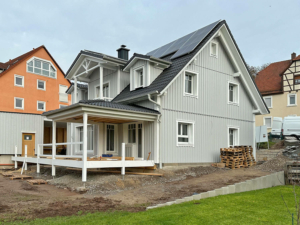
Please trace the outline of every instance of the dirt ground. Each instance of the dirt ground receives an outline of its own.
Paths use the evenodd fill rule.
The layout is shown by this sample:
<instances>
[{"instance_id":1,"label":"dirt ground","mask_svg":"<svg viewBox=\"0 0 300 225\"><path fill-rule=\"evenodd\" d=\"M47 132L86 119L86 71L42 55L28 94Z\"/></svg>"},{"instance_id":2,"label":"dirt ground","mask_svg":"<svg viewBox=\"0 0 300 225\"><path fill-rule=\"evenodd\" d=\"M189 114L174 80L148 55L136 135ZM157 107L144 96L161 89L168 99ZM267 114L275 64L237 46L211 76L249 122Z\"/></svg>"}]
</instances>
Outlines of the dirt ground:
<instances>
[{"instance_id":1,"label":"dirt ground","mask_svg":"<svg viewBox=\"0 0 300 225\"><path fill-rule=\"evenodd\" d=\"M57 178L50 180L49 184L45 185L32 186L25 181L19 180L11 180L0 175L0 220L18 220L51 217L54 216L65 216L89 212L123 210L133 212L145 210L147 206L174 200L180 198L207 191L257 177L266 175L271 172L283 170L283 165L286 160L282 155L277 161L267 162L265 164L245 169L240 169L232 170L225 168L221 169L212 167L188 167L176 169L171 169L157 170L156 172L165 174L163 177L146 176L136 175L125 175L125 177L116 174L88 173L87 192L83 194L76 192L76 187L82 186L81 179L81 173L78 171L71 171L60 168L57 169ZM50 168L42 168L40 178L46 179L50 179L51 172ZM26 174L36 175L34 166Z\"/></svg>"}]
</instances>

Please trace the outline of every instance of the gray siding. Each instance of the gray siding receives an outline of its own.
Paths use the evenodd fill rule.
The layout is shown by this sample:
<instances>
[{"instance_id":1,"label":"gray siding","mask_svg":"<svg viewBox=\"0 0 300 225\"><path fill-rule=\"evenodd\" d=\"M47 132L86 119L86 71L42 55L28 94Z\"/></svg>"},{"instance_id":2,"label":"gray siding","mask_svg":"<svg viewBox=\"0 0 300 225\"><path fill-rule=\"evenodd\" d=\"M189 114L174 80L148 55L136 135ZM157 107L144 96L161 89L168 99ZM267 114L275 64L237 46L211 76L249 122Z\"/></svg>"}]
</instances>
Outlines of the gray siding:
<instances>
[{"instance_id":1,"label":"gray siding","mask_svg":"<svg viewBox=\"0 0 300 225\"><path fill-rule=\"evenodd\" d=\"M239 144L244 145L253 145L253 106L243 86L238 78L232 78L235 72L221 43L219 41L219 51L218 58L210 57L210 45L207 45L198 55L192 64L187 66L187 70L193 71L199 73L198 78L198 98L192 97L184 96L184 73L181 73L169 87L165 96L161 98L162 110L161 125L160 144L162 163L177 163L208 162L219 161L219 155L220 147L228 147L228 126L239 126ZM195 131L194 136L195 138L194 147L176 147L176 120L187 120L195 122ZM239 84L239 106L228 104L228 81L233 81Z\"/></svg>"},{"instance_id":2,"label":"gray siding","mask_svg":"<svg viewBox=\"0 0 300 225\"><path fill-rule=\"evenodd\" d=\"M120 92L122 92L122 90L128 86L130 82L130 73L126 72L125 72L121 70L120 73Z\"/></svg>"},{"instance_id":3,"label":"gray siding","mask_svg":"<svg viewBox=\"0 0 300 225\"><path fill-rule=\"evenodd\" d=\"M104 68L103 71L103 84L104 84L108 82L110 83L110 88L109 86L110 92L110 97L113 98L118 94L117 91L117 84L118 80L117 75L117 71L111 70ZM89 95L89 99L95 99L96 97L96 91L95 93L96 87L100 85L100 75L99 68L97 69L95 69L91 75L89 77L91 81L89 83L89 89L88 87Z\"/></svg>"},{"instance_id":4,"label":"gray siding","mask_svg":"<svg viewBox=\"0 0 300 225\"><path fill-rule=\"evenodd\" d=\"M161 69L155 68L153 64L151 62L150 67L150 83L149 85L161 74L163 70Z\"/></svg>"},{"instance_id":5,"label":"gray siding","mask_svg":"<svg viewBox=\"0 0 300 225\"><path fill-rule=\"evenodd\" d=\"M22 154L22 133L35 133L35 148L37 151L38 144L43 144L44 122L44 117L40 115L27 114L15 113L8 113L0 112L0 154L15 154L15 146L17 144L18 154Z\"/></svg>"},{"instance_id":6,"label":"gray siding","mask_svg":"<svg viewBox=\"0 0 300 225\"><path fill-rule=\"evenodd\" d=\"M150 159L153 160L154 158L154 149L155 151L154 144L154 122L144 122L143 127L144 125L144 159L147 159L149 152L151 152Z\"/></svg>"}]
</instances>

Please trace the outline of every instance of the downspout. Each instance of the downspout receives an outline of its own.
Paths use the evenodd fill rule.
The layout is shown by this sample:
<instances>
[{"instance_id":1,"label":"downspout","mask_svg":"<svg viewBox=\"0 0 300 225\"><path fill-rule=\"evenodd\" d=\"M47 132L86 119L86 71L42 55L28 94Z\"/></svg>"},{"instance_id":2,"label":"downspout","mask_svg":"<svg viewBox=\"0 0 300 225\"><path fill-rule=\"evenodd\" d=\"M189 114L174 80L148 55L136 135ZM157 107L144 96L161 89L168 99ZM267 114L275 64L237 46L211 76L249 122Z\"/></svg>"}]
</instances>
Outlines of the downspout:
<instances>
[{"instance_id":1,"label":"downspout","mask_svg":"<svg viewBox=\"0 0 300 225\"><path fill-rule=\"evenodd\" d=\"M156 102L157 101L152 100L150 94L148 94L148 100L153 103L159 106L160 109L160 103Z\"/></svg>"}]
</instances>

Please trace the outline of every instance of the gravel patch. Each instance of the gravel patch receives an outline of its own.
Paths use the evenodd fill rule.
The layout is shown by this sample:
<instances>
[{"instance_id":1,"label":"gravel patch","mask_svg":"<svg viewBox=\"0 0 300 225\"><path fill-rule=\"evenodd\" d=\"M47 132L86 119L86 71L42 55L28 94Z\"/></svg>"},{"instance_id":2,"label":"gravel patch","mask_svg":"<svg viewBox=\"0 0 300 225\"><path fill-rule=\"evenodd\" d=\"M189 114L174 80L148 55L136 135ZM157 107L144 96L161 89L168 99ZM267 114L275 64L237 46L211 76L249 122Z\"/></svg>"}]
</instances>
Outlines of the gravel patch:
<instances>
[{"instance_id":1,"label":"gravel patch","mask_svg":"<svg viewBox=\"0 0 300 225\"><path fill-rule=\"evenodd\" d=\"M282 155L278 155L278 156L260 165L254 167L257 169L268 172L276 172L283 171L285 167L285 163L292 160L287 157Z\"/></svg>"}]
</instances>

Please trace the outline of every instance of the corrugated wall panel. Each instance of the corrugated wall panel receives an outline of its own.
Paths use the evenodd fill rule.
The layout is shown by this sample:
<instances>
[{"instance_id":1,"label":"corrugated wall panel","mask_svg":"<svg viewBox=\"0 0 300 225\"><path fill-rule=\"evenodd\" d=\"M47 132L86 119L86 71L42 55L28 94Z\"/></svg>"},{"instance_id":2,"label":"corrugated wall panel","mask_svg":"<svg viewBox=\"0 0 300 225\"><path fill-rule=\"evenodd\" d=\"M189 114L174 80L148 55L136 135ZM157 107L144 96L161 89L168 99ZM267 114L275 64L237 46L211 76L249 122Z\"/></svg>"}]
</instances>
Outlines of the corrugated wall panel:
<instances>
[{"instance_id":1,"label":"corrugated wall panel","mask_svg":"<svg viewBox=\"0 0 300 225\"><path fill-rule=\"evenodd\" d=\"M15 154L14 146L17 145L18 150L18 154L22 154L22 132L35 133L36 150L38 145L43 143L43 138L44 118L40 115L25 114L11 113L6 113L0 112L0 128L1 126L0 133L0 154Z\"/></svg>"},{"instance_id":2,"label":"corrugated wall panel","mask_svg":"<svg viewBox=\"0 0 300 225\"><path fill-rule=\"evenodd\" d=\"M153 160L154 158L154 122L144 122L144 155L144 159L147 159L149 152L151 152L150 159Z\"/></svg>"},{"instance_id":3,"label":"corrugated wall panel","mask_svg":"<svg viewBox=\"0 0 300 225\"><path fill-rule=\"evenodd\" d=\"M184 72L169 86L166 95L162 97L162 113L160 129L161 129L160 142L160 148L162 155L162 163L185 163L210 162L219 161L219 148L228 146L228 126L239 126L239 143L245 145L253 145L253 105L239 78L233 78L235 71L221 43L217 40L219 44L218 58L210 57L210 46L208 45L198 54L194 62L187 66L187 70L198 72L198 98L184 96ZM176 121L179 119L193 121L195 122L195 143L194 147L176 147ZM239 84L239 105L228 105L228 81L233 81Z\"/></svg>"}]
</instances>

